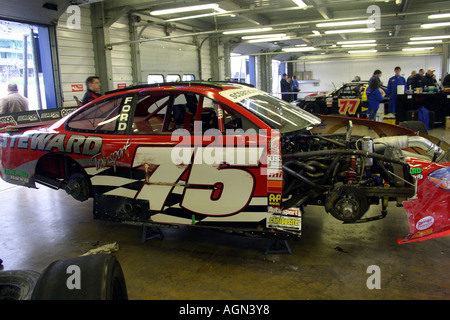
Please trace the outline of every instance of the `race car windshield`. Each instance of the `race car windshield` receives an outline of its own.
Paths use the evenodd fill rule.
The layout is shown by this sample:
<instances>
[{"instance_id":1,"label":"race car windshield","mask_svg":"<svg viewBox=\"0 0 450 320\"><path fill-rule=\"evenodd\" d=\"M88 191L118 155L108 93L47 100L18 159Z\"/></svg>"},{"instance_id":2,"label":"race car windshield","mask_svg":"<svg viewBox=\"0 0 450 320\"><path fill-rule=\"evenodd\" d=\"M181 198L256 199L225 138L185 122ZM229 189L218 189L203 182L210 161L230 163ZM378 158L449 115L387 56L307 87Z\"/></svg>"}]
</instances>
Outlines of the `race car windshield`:
<instances>
[{"instance_id":1,"label":"race car windshield","mask_svg":"<svg viewBox=\"0 0 450 320\"><path fill-rule=\"evenodd\" d=\"M257 95L253 95L242 100L237 103L246 108L272 128L277 129L282 133L301 130L307 130L321 123L320 119L313 115L284 101L265 94L259 94Z\"/></svg>"}]
</instances>

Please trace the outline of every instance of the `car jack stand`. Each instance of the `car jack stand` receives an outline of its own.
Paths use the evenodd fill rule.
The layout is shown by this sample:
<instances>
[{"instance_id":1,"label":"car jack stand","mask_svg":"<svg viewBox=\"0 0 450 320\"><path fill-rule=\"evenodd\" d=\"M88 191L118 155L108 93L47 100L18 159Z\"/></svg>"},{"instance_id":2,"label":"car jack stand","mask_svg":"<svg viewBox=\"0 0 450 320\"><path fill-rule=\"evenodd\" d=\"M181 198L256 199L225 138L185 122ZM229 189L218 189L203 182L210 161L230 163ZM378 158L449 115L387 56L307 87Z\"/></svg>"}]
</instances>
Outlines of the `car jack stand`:
<instances>
[{"instance_id":1,"label":"car jack stand","mask_svg":"<svg viewBox=\"0 0 450 320\"><path fill-rule=\"evenodd\" d=\"M164 237L164 235L160 228L144 225L143 228L142 239L142 243L143 243L149 240L157 238L163 239Z\"/></svg>"},{"instance_id":2,"label":"car jack stand","mask_svg":"<svg viewBox=\"0 0 450 320\"><path fill-rule=\"evenodd\" d=\"M267 245L266 249L265 254L282 254L286 253L288 254L292 254L292 252L288 243L287 240L271 239Z\"/></svg>"}]
</instances>

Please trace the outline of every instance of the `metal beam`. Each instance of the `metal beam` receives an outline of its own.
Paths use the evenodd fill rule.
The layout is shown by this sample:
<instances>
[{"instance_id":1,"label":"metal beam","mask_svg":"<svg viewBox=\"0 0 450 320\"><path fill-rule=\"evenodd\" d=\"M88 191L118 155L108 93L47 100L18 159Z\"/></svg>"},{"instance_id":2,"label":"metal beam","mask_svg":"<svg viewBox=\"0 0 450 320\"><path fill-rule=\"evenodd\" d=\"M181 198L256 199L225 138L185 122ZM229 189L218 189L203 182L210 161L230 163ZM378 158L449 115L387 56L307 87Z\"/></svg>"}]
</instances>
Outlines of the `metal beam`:
<instances>
[{"instance_id":1,"label":"metal beam","mask_svg":"<svg viewBox=\"0 0 450 320\"><path fill-rule=\"evenodd\" d=\"M105 28L105 20L103 4L102 2L98 3L91 4L91 20L93 36L94 56L97 76L99 76L103 92L109 91L113 89L112 68L112 64L111 51L107 45L110 41L109 28Z\"/></svg>"}]
</instances>

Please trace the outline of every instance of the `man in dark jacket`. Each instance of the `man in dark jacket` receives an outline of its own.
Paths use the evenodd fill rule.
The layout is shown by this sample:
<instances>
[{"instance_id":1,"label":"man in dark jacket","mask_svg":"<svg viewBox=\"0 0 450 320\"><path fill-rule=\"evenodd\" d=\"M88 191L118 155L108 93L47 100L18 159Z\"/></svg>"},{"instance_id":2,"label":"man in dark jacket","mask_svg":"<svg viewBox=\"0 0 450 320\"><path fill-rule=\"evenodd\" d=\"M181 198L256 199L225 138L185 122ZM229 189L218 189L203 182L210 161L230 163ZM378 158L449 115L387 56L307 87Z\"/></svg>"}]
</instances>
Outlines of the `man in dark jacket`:
<instances>
[{"instance_id":1,"label":"man in dark jacket","mask_svg":"<svg viewBox=\"0 0 450 320\"><path fill-rule=\"evenodd\" d=\"M419 72L414 75L411 82L411 87L414 91L415 88L423 87L422 82L423 77L424 73L424 71L423 69L419 69Z\"/></svg>"},{"instance_id":2,"label":"man in dark jacket","mask_svg":"<svg viewBox=\"0 0 450 320\"><path fill-rule=\"evenodd\" d=\"M287 80L287 74L284 73L282 78L280 82L280 88L282 96L282 100L289 102L290 100L290 94L288 93L290 90L290 84Z\"/></svg>"},{"instance_id":3,"label":"man in dark jacket","mask_svg":"<svg viewBox=\"0 0 450 320\"><path fill-rule=\"evenodd\" d=\"M87 90L84 96L82 101L82 105L84 105L89 102L96 99L97 98L103 96L99 93L101 86L101 84L99 80L99 77L95 76L91 76L86 79L86 85L88 89Z\"/></svg>"},{"instance_id":4,"label":"man in dark jacket","mask_svg":"<svg viewBox=\"0 0 450 320\"><path fill-rule=\"evenodd\" d=\"M433 74L435 70L434 68L428 68L428 69L422 80L422 85L425 89L425 86L431 86L431 87L436 85L436 80L433 78Z\"/></svg>"}]
</instances>

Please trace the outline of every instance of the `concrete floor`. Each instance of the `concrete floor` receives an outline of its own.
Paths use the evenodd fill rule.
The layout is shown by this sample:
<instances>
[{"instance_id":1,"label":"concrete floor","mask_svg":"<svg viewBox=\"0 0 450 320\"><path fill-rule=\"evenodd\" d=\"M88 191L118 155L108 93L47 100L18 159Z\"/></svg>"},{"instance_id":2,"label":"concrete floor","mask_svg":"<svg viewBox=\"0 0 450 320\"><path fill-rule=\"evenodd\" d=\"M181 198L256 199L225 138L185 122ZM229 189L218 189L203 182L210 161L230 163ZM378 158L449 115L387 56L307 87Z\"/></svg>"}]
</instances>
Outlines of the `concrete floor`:
<instances>
[{"instance_id":1,"label":"concrete floor","mask_svg":"<svg viewBox=\"0 0 450 320\"><path fill-rule=\"evenodd\" d=\"M186 227L178 229L164 229L165 238L141 242L142 228L110 222L92 220L92 200L81 203L66 195L64 191L55 191L41 186L39 190L13 186L0 181L0 201L2 205L0 213L1 236L0 241L0 257L3 261L3 270L30 270L41 271L50 263L59 259L78 256L94 248L94 243L98 241L98 246L114 242L118 242L120 249L115 253L124 271L130 299L221 299L279 300L314 299L450 299L450 280L448 276L450 265L450 236L421 242L399 245L396 240L407 235L409 231L406 215L402 208L395 208L394 203L388 209L389 215L383 220L357 225L343 225L319 207L308 206L304 218L304 235L300 241L290 241L292 254L264 254L267 240L228 235L209 230ZM366 281L371 274L366 271L370 265L379 266L381 273L381 289L367 289ZM379 207L373 207L374 214L378 213ZM444 136L450 131L438 131Z\"/></svg>"}]
</instances>

